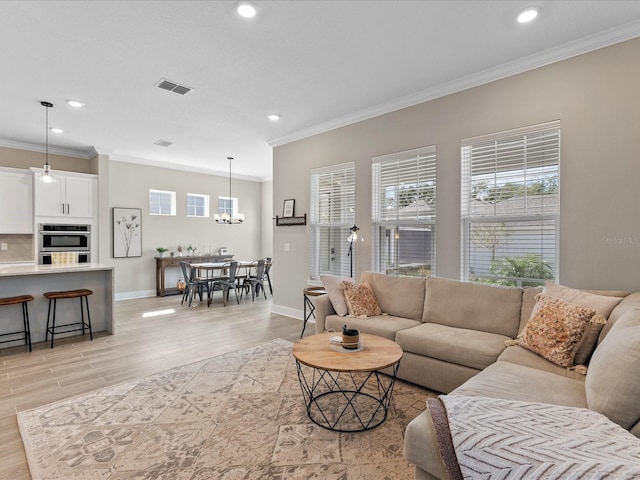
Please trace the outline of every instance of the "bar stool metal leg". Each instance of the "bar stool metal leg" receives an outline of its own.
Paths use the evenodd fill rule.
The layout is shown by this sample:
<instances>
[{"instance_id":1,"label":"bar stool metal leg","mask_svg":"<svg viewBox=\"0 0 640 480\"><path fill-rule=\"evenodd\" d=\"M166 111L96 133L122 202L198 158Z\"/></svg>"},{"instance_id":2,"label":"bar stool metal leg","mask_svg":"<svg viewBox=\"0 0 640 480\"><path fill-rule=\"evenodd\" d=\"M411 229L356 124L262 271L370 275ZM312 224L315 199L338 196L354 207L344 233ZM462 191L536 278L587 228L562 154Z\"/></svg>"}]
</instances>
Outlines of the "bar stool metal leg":
<instances>
[{"instance_id":1,"label":"bar stool metal leg","mask_svg":"<svg viewBox=\"0 0 640 480\"><path fill-rule=\"evenodd\" d=\"M18 331L6 333L0 333L0 337L9 337L18 335L22 335L22 338L4 340L0 340L0 343L15 342L23 339L28 348L31 353L32 349L29 317L28 312L28 303L34 299L32 295L21 295L19 296L0 298L0 306L14 305L21 304L21 309L23 325L23 329Z\"/></svg>"}]
</instances>

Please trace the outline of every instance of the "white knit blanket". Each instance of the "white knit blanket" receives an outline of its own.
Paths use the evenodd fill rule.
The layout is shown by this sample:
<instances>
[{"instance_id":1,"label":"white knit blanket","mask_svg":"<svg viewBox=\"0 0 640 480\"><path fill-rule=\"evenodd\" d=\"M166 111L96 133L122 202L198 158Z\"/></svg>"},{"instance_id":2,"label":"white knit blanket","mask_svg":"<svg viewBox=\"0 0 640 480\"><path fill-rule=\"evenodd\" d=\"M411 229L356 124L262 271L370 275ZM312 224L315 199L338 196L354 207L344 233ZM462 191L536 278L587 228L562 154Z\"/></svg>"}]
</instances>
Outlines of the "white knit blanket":
<instances>
[{"instance_id":1,"label":"white knit blanket","mask_svg":"<svg viewBox=\"0 0 640 480\"><path fill-rule=\"evenodd\" d=\"M476 397L450 395L439 397L445 407L455 453L463 479L616 479L640 479L640 440L599 413L585 409L545 404Z\"/></svg>"}]
</instances>

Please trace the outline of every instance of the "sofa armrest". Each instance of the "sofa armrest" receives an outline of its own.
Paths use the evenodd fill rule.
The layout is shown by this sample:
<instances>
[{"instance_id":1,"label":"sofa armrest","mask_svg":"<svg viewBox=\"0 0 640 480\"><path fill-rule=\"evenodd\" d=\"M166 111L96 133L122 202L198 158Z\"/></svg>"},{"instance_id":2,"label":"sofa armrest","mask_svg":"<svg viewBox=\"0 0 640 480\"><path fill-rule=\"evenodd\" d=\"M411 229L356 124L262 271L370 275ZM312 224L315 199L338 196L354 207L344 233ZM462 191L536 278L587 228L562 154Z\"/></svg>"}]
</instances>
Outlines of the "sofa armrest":
<instances>
[{"instance_id":1,"label":"sofa armrest","mask_svg":"<svg viewBox=\"0 0 640 480\"><path fill-rule=\"evenodd\" d=\"M325 320L328 315L332 315L336 313L330 300L328 294L324 294L313 298L315 306L315 329L316 333L324 333L325 329Z\"/></svg>"}]
</instances>

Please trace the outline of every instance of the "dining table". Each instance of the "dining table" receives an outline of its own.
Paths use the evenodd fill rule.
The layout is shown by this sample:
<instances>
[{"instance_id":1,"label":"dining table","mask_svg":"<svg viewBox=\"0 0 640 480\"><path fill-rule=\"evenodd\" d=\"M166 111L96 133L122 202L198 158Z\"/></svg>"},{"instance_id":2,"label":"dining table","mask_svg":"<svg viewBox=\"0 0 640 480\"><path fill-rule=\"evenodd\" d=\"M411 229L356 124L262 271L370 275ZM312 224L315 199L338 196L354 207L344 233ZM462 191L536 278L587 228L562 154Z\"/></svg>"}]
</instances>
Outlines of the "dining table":
<instances>
[{"instance_id":1,"label":"dining table","mask_svg":"<svg viewBox=\"0 0 640 480\"><path fill-rule=\"evenodd\" d=\"M228 270L231 262L203 262L201 263L192 263L191 267L196 270L196 273L199 278L213 281L225 275L225 271ZM249 276L249 269L257 264L257 261L245 261L237 260L236 280L238 283ZM211 289L209 293L208 306L211 305L213 290ZM215 273L217 272L221 272L216 277ZM246 270L241 274L241 269Z\"/></svg>"}]
</instances>

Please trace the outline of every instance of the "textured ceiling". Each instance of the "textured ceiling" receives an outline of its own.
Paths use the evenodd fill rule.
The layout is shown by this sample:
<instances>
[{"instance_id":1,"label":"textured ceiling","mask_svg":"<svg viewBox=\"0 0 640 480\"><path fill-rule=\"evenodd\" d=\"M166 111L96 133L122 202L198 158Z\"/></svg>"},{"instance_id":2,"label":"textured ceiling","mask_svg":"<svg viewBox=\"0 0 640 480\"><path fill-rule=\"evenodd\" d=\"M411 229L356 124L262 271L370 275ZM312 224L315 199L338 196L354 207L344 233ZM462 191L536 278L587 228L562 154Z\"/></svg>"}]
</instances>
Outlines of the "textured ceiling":
<instances>
[{"instance_id":1,"label":"textured ceiling","mask_svg":"<svg viewBox=\"0 0 640 480\"><path fill-rule=\"evenodd\" d=\"M228 156L234 156L233 175L256 180L271 179L272 146L462 89L640 35L640 1L539 1L541 16L531 24L517 25L513 19L528 1L257 1L258 15L250 20L237 16L234 1L0 1L1 78L0 101L0 145L21 146L44 144L44 109L39 102L44 99L55 104L50 113L50 125L65 129L63 134L50 136L51 150L88 156L95 150L117 160L228 174ZM185 97L164 91L153 86L163 77L195 89ZM87 104L79 110L66 106L66 99L77 99ZM159 139L175 143L167 149L153 144ZM265 117L274 111L282 116L276 123Z\"/></svg>"}]
</instances>

